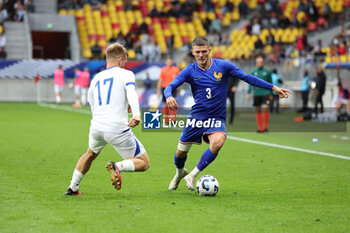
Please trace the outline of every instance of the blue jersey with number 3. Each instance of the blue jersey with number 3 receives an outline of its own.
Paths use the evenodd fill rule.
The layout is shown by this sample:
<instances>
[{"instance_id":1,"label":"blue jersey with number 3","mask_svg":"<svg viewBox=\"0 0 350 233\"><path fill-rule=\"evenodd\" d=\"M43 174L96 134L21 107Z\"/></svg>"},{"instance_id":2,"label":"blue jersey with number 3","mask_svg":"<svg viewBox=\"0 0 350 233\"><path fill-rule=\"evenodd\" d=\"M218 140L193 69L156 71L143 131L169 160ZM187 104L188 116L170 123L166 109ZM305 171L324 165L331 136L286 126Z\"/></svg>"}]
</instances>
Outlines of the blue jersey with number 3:
<instances>
[{"instance_id":1,"label":"blue jersey with number 3","mask_svg":"<svg viewBox=\"0 0 350 233\"><path fill-rule=\"evenodd\" d=\"M228 78L238 78L252 85L271 90L273 85L260 79L257 77L245 73L236 66L226 60L216 59L210 59L210 65L206 70L199 66L197 62L189 65L168 85L164 92L166 98L170 97L173 90L174 90L185 82L190 84L195 103L192 107L191 112L189 117L203 120L209 118L226 118L227 82Z\"/></svg>"}]
</instances>

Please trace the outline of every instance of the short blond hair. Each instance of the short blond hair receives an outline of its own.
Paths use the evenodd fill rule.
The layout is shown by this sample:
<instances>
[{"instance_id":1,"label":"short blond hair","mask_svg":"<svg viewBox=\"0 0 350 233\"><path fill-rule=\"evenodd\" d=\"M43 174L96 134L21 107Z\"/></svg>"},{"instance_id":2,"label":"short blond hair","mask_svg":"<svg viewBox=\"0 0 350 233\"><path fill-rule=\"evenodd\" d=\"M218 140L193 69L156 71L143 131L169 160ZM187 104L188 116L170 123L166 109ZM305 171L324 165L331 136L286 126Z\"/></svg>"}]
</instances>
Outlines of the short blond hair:
<instances>
[{"instance_id":1,"label":"short blond hair","mask_svg":"<svg viewBox=\"0 0 350 233\"><path fill-rule=\"evenodd\" d=\"M192 41L192 49L195 46L208 46L209 48L209 42L207 38L202 36L196 36Z\"/></svg>"},{"instance_id":2,"label":"short blond hair","mask_svg":"<svg viewBox=\"0 0 350 233\"><path fill-rule=\"evenodd\" d=\"M124 46L118 43L113 43L109 45L106 50L106 59L109 60L114 60L121 57L123 58L127 58L128 54L127 51Z\"/></svg>"}]
</instances>

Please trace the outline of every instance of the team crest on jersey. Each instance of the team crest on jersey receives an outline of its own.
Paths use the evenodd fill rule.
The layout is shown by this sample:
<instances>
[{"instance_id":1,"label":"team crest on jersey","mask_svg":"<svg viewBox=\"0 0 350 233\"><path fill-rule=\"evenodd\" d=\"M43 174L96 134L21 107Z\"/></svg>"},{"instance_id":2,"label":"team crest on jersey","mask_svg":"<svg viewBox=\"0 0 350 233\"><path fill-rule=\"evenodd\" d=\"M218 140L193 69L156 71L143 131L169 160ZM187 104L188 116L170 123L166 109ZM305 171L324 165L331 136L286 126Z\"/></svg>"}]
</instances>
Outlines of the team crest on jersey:
<instances>
[{"instance_id":1,"label":"team crest on jersey","mask_svg":"<svg viewBox=\"0 0 350 233\"><path fill-rule=\"evenodd\" d=\"M216 81L221 81L222 75L222 74L220 71L217 75L216 71L214 71L214 77L218 80Z\"/></svg>"}]
</instances>

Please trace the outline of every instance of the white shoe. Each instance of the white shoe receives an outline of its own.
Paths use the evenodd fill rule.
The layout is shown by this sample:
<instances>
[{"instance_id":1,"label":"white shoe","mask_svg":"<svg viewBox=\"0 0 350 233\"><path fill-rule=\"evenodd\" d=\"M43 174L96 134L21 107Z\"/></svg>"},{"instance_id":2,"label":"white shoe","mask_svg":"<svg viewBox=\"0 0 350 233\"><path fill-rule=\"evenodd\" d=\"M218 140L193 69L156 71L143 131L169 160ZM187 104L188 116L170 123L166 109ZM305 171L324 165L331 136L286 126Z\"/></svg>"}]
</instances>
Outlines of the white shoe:
<instances>
[{"instance_id":1,"label":"white shoe","mask_svg":"<svg viewBox=\"0 0 350 233\"><path fill-rule=\"evenodd\" d=\"M194 185L195 177L193 175L189 174L184 177L184 181L186 182L186 187L192 191L194 190Z\"/></svg>"},{"instance_id":2,"label":"white shoe","mask_svg":"<svg viewBox=\"0 0 350 233\"><path fill-rule=\"evenodd\" d=\"M180 182L182 178L186 176L188 173L187 169L185 168L183 171L182 175L178 176L179 175L175 175L173 179L171 181L168 188L170 190L175 190L177 189Z\"/></svg>"}]
</instances>

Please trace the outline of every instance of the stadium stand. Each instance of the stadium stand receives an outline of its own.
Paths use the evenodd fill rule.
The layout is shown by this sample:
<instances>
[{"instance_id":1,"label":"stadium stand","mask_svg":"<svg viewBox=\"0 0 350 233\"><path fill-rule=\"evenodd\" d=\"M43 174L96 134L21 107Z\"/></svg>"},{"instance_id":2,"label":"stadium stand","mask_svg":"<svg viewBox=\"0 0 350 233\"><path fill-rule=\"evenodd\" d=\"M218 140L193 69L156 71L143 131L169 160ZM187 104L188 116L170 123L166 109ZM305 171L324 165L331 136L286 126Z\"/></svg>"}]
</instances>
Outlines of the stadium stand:
<instances>
[{"instance_id":1,"label":"stadium stand","mask_svg":"<svg viewBox=\"0 0 350 233\"><path fill-rule=\"evenodd\" d=\"M4 64L3 66L3 62L0 63L2 68L0 71L0 77L5 78L31 78L35 77L38 72L42 77L52 77L55 69L61 64L65 70L76 65L81 63L79 62L75 62L71 60L46 60L38 59L36 60L9 61Z\"/></svg>"},{"instance_id":2,"label":"stadium stand","mask_svg":"<svg viewBox=\"0 0 350 233\"><path fill-rule=\"evenodd\" d=\"M302 36L304 31L311 33L315 31L324 29L338 23L342 12L350 5L350 1L346 0L300 0L275 1L261 0L217 0L209 1L205 0L187 1L136 0L131 1L109 0L100 2L78 1L83 5L77 3L73 6L65 5L58 10L60 15L74 15L76 19L82 48L82 53L85 58L92 58L91 47L96 43L103 50L111 39L121 37L124 41L130 37L132 42L129 48L129 59L138 59L138 53L142 53L142 39L147 33L161 49L162 54L167 54L169 50L181 48L186 45L197 35L208 36L215 33L219 34L219 44L214 44L211 55L218 58L245 59L252 58L256 53L255 43L261 40L263 48L257 51L272 56L271 60L276 60L280 57L286 57L283 53L288 45L295 45L295 50L286 55L292 58L298 57L301 52L308 52L312 47L298 48L298 41ZM242 19L247 20L245 7L250 10L250 22L241 29L230 30L231 23ZM332 61L336 60L347 61L349 57L333 58L330 47L325 47L321 49L327 56L326 61ZM223 41L223 32L230 32L227 41ZM271 34L273 38L272 45L267 39ZM143 25L145 31L140 30Z\"/></svg>"}]
</instances>

